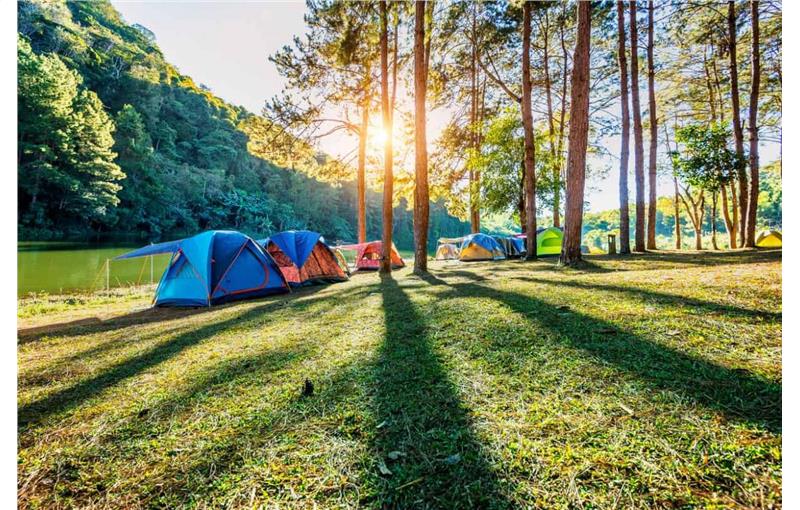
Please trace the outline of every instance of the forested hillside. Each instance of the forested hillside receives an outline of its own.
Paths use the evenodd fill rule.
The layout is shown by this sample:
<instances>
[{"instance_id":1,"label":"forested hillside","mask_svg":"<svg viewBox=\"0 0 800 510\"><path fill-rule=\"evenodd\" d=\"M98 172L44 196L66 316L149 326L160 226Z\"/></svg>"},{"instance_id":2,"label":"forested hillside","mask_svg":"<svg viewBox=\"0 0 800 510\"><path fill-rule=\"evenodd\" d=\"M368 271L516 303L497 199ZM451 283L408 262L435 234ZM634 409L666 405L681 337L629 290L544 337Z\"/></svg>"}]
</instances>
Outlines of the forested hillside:
<instances>
[{"instance_id":1,"label":"forested hillside","mask_svg":"<svg viewBox=\"0 0 800 510\"><path fill-rule=\"evenodd\" d=\"M108 2L50 2L28 1L19 4L18 88L19 122L18 148L19 234L21 239L84 238L128 233L149 241L214 228L232 228L256 235L292 228L308 228L322 232L330 241L356 239L356 184L348 180L336 185L314 179L321 167L338 164L298 141L297 150L286 158L267 160L258 148L269 144L271 131L279 128L240 107L233 107L165 61L152 33L144 27L127 25ZM447 214L442 204L431 204L431 241L442 235L458 235L470 230L466 224ZM412 245L411 214L403 200L395 209L395 243L403 249ZM381 198L376 192L368 194L367 225L368 238L379 238Z\"/></svg>"}]
</instances>

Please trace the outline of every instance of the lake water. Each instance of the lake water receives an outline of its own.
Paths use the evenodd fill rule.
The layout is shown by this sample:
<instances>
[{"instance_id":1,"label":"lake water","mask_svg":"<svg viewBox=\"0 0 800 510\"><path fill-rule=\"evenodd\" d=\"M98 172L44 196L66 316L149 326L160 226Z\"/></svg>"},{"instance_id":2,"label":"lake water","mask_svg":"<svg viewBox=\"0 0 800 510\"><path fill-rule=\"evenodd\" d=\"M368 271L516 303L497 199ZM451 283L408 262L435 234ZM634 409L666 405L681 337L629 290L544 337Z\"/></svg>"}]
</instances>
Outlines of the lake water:
<instances>
[{"instance_id":1,"label":"lake water","mask_svg":"<svg viewBox=\"0 0 800 510\"><path fill-rule=\"evenodd\" d=\"M18 297L33 293L46 292L52 294L94 291L104 289L106 285L105 261L142 246L128 243L108 243L98 244L63 242L23 242L18 244ZM117 261L111 260L109 266L109 287L129 286L139 284L149 284L151 280L151 257ZM152 258L152 276L154 284L158 282L169 261L170 255L157 255ZM409 263L413 261L413 251L399 250L402 257Z\"/></svg>"},{"instance_id":2,"label":"lake water","mask_svg":"<svg viewBox=\"0 0 800 510\"><path fill-rule=\"evenodd\" d=\"M89 291L103 289L106 285L105 261L135 248L140 245L122 244L93 244L62 242L24 242L18 244L18 297L34 292L60 293ZM119 261L111 261L109 265L109 282L111 287L116 287L151 283L151 261L148 257ZM152 276L155 283L159 280L169 260L169 255L159 255L152 258Z\"/></svg>"}]
</instances>

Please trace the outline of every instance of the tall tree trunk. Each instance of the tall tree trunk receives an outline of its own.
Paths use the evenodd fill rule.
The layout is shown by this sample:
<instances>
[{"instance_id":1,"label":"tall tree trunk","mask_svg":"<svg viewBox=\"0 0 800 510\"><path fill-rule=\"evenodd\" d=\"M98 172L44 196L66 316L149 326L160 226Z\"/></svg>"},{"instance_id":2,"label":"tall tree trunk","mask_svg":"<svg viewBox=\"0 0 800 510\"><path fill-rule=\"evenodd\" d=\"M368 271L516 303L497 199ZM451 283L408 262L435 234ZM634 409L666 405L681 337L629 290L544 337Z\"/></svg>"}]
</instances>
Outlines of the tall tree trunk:
<instances>
[{"instance_id":1,"label":"tall tree trunk","mask_svg":"<svg viewBox=\"0 0 800 510\"><path fill-rule=\"evenodd\" d=\"M390 107L390 95L388 79L388 23L387 0L380 0L380 18L381 22L380 43L382 111L383 128L387 138L384 143L384 179L383 202L383 221L382 252L380 268L380 272L384 274L391 274L391 265L393 214L392 208L393 198L393 172L392 125Z\"/></svg>"},{"instance_id":2,"label":"tall tree trunk","mask_svg":"<svg viewBox=\"0 0 800 510\"><path fill-rule=\"evenodd\" d=\"M715 190L712 194L712 203L711 220L712 242L712 246L714 250L719 250L717 242L717 206L717 193Z\"/></svg>"},{"instance_id":3,"label":"tall tree trunk","mask_svg":"<svg viewBox=\"0 0 800 510\"><path fill-rule=\"evenodd\" d=\"M718 112L720 124L725 122L725 106L724 99L722 91L720 75L716 62L716 58L714 55L714 48L712 47L711 57L712 55L711 63L711 67L713 72L716 89L716 95L718 102L719 108Z\"/></svg>"},{"instance_id":4,"label":"tall tree trunk","mask_svg":"<svg viewBox=\"0 0 800 510\"><path fill-rule=\"evenodd\" d=\"M549 64L549 21L548 10L544 10L545 21L543 37L543 62L545 81L544 81L546 97L549 134L550 157L550 162L553 181L553 226L560 227L560 166L557 161L556 154L556 138L554 122L554 116L552 100L552 87Z\"/></svg>"},{"instance_id":5,"label":"tall tree trunk","mask_svg":"<svg viewBox=\"0 0 800 510\"><path fill-rule=\"evenodd\" d=\"M524 135L524 158L525 164L524 185L526 208L526 260L536 259L536 214L535 191L535 152L531 100L530 57L531 27L531 2L523 2L523 39L522 72L522 115Z\"/></svg>"},{"instance_id":6,"label":"tall tree trunk","mask_svg":"<svg viewBox=\"0 0 800 510\"><path fill-rule=\"evenodd\" d=\"M675 246L676 250L680 250L682 247L681 233L680 216L679 191L678 186L677 177L673 175L674 189L675 196L674 197L675 230Z\"/></svg>"},{"instance_id":7,"label":"tall tree trunk","mask_svg":"<svg viewBox=\"0 0 800 510\"><path fill-rule=\"evenodd\" d=\"M732 237L736 238L736 248L740 247L743 243L744 240L738 239L739 225L738 204L736 188L736 184L735 180L731 180L730 184L731 200L732 224L733 231L735 235Z\"/></svg>"},{"instance_id":8,"label":"tall tree trunk","mask_svg":"<svg viewBox=\"0 0 800 510\"><path fill-rule=\"evenodd\" d=\"M673 163L672 171L673 169L674 199L675 231L675 244L676 250L682 249L680 217L680 195L677 176ZM670 144L668 128L665 123L664 129L665 135L665 142L668 154L672 151ZM676 120L676 130L677 128L677 118Z\"/></svg>"},{"instance_id":9,"label":"tall tree trunk","mask_svg":"<svg viewBox=\"0 0 800 510\"><path fill-rule=\"evenodd\" d=\"M622 0L618 0L617 5L618 40L618 60L620 72L621 125L621 138L619 188L620 234L620 254L630 254L630 228L628 182L628 177L630 134L630 115L629 110L627 60L626 48L625 15L624 4Z\"/></svg>"},{"instance_id":10,"label":"tall tree trunk","mask_svg":"<svg viewBox=\"0 0 800 510\"><path fill-rule=\"evenodd\" d=\"M520 227L523 234L527 233L526 203L525 198L525 163L524 158L520 163L518 207L520 220Z\"/></svg>"},{"instance_id":11,"label":"tall tree trunk","mask_svg":"<svg viewBox=\"0 0 800 510\"><path fill-rule=\"evenodd\" d=\"M654 0L648 0L648 45L647 49L648 71L649 116L650 124L649 162L648 173L648 193L647 250L656 250L656 235L655 235L657 191L656 165L657 159L657 140L658 136L657 125L657 116L654 83L655 72L654 67Z\"/></svg>"},{"instance_id":12,"label":"tall tree trunk","mask_svg":"<svg viewBox=\"0 0 800 510\"><path fill-rule=\"evenodd\" d=\"M557 151L559 166L559 180L563 183L565 172L565 164L566 158L564 158L563 151L565 137L566 113L566 102L568 82L568 53L565 36L564 21L560 25L560 44L562 52L562 70L561 105L559 117L559 125L558 146ZM564 18L566 18L567 8L567 3L563 2Z\"/></svg>"},{"instance_id":13,"label":"tall tree trunk","mask_svg":"<svg viewBox=\"0 0 800 510\"><path fill-rule=\"evenodd\" d=\"M727 187L724 183L719 190L722 198L722 208L724 221L729 237L729 248L734 250L737 246L736 241L736 231L730 216L729 209Z\"/></svg>"},{"instance_id":14,"label":"tall tree trunk","mask_svg":"<svg viewBox=\"0 0 800 510\"><path fill-rule=\"evenodd\" d=\"M709 96L709 100L711 123L717 122L716 104L715 95L715 90L711 80L711 77L707 60L704 50L703 60L704 70L706 78L706 84Z\"/></svg>"},{"instance_id":15,"label":"tall tree trunk","mask_svg":"<svg viewBox=\"0 0 800 510\"><path fill-rule=\"evenodd\" d=\"M426 123L426 98L427 76L425 30L426 2L418 0L415 3L414 63L415 111L415 182L414 205L414 227L415 255L414 272L418 274L427 272L427 246L429 211Z\"/></svg>"},{"instance_id":16,"label":"tall tree trunk","mask_svg":"<svg viewBox=\"0 0 800 510\"><path fill-rule=\"evenodd\" d=\"M477 151L478 147L477 140L478 106L478 72L477 27L477 3L473 3L472 7L471 62L471 90L470 94L471 102L470 127L470 146L473 151ZM471 232L476 233L480 232L480 212L479 208L480 186L477 178L478 174L475 168L471 167L469 172L470 180L470 218Z\"/></svg>"},{"instance_id":17,"label":"tall tree trunk","mask_svg":"<svg viewBox=\"0 0 800 510\"><path fill-rule=\"evenodd\" d=\"M735 145L735 150L740 159L744 161L743 135L740 114L738 71L736 52L736 43L737 37L735 7L734 0L729 0L728 5L728 47L730 59L731 90L733 130ZM741 220L739 234L739 239L746 240L746 221L748 206L748 188L746 171L742 165L737 166L737 177L739 181L739 213Z\"/></svg>"},{"instance_id":18,"label":"tall tree trunk","mask_svg":"<svg viewBox=\"0 0 800 510\"><path fill-rule=\"evenodd\" d=\"M645 252L645 191L643 162L644 158L642 125L639 92L638 69L638 39L636 2L632 1L629 5L631 40L631 82L634 134L635 191L636 199L635 246L637 252Z\"/></svg>"},{"instance_id":19,"label":"tall tree trunk","mask_svg":"<svg viewBox=\"0 0 800 510\"><path fill-rule=\"evenodd\" d=\"M367 93L365 93L364 105L362 107L362 116L359 134L358 162L357 175L357 212L358 234L358 242L362 243L366 242L366 181L365 176L366 154L366 148L369 125L369 106L370 100Z\"/></svg>"},{"instance_id":20,"label":"tall tree trunk","mask_svg":"<svg viewBox=\"0 0 800 510\"><path fill-rule=\"evenodd\" d=\"M746 228L746 239L744 245L748 247L755 247L755 236L759 188L759 163L758 140L758 128L757 121L760 85L760 51L759 46L760 42L759 15L759 1L751 0L750 6L752 22L752 43L751 86L749 112L749 152L750 182Z\"/></svg>"},{"instance_id":21,"label":"tall tree trunk","mask_svg":"<svg viewBox=\"0 0 800 510\"><path fill-rule=\"evenodd\" d=\"M577 11L577 39L573 61L568 159L567 164L567 184L564 239L560 260L563 265L573 265L581 260L581 242L585 176L586 152L588 140L589 110L589 73L591 22L591 2L578 2Z\"/></svg>"}]
</instances>

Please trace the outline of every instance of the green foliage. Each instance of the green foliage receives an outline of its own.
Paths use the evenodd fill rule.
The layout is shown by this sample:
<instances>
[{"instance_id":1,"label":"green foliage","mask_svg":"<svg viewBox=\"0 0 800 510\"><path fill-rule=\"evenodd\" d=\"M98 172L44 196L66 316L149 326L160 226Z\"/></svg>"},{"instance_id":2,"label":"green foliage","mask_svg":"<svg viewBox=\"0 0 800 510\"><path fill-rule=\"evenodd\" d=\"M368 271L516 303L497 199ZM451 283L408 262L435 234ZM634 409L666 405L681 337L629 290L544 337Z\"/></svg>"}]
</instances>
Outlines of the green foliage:
<instances>
[{"instance_id":1,"label":"green foliage","mask_svg":"<svg viewBox=\"0 0 800 510\"><path fill-rule=\"evenodd\" d=\"M56 54L36 55L26 41L20 38L18 42L18 103L19 115L18 148L19 213L21 225L45 229L55 223L91 225L108 221L108 209L120 203L117 197L120 186L117 182L126 176L114 161L116 155L112 150L114 125L96 94L83 88L80 75L69 69Z\"/></svg>"},{"instance_id":2,"label":"green foliage","mask_svg":"<svg viewBox=\"0 0 800 510\"><path fill-rule=\"evenodd\" d=\"M127 26L109 2L49 2L30 0L19 5L19 195L20 236L24 238L77 237L132 233L148 241L194 233L201 229L234 228L259 236L281 229L304 228L320 231L330 240L355 240L356 194L351 171L268 120L228 104L165 61L147 28ZM368 236L380 237L380 194L368 193ZM443 235L458 234L464 226L439 207L432 207L432 224L456 229ZM410 223L395 223L399 231L397 245L401 248L411 247Z\"/></svg>"},{"instance_id":3,"label":"green foliage","mask_svg":"<svg viewBox=\"0 0 800 510\"><path fill-rule=\"evenodd\" d=\"M467 167L482 171L482 207L488 212L500 213L515 209L522 192L523 158L524 154L522 124L518 109L512 109L492 119L487 128L480 153L471 154L467 161Z\"/></svg>"},{"instance_id":4,"label":"green foliage","mask_svg":"<svg viewBox=\"0 0 800 510\"><path fill-rule=\"evenodd\" d=\"M692 185L710 192L717 192L722 185L729 183L736 176L736 169L745 167L746 161L727 146L731 135L727 128L720 124L713 124L709 126L702 124L694 124L679 128L676 132L676 141L684 146L682 151L673 151L671 154L675 171L683 180Z\"/></svg>"},{"instance_id":5,"label":"green foliage","mask_svg":"<svg viewBox=\"0 0 800 510\"><path fill-rule=\"evenodd\" d=\"M763 167L760 173L760 191L758 201L758 222L759 226L780 229L782 222L782 190L781 167L780 161L778 161L766 167Z\"/></svg>"}]
</instances>

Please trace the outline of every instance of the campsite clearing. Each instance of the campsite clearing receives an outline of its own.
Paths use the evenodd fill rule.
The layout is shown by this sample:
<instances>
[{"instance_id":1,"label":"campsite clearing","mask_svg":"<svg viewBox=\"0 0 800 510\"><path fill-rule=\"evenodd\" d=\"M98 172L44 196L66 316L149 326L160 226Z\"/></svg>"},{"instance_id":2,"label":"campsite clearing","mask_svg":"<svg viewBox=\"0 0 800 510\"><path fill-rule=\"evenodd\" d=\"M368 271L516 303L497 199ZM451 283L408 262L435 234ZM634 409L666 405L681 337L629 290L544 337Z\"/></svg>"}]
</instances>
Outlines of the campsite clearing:
<instances>
[{"instance_id":1,"label":"campsite clearing","mask_svg":"<svg viewBox=\"0 0 800 510\"><path fill-rule=\"evenodd\" d=\"M781 251L694 253L663 252L633 257L590 257L582 270L555 268L555 260L463 263L431 262L431 277L417 278L406 267L384 281L377 273L357 274L348 282L304 289L288 294L200 309L148 309L150 294L117 292L116 296L19 301L19 499L21 507L255 507L264 502L284 507L442 507L453 508L586 507L780 506L781 498ZM304 379L313 381L314 394L301 398Z\"/></svg>"}]
</instances>

